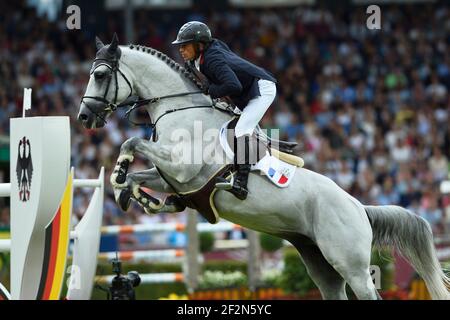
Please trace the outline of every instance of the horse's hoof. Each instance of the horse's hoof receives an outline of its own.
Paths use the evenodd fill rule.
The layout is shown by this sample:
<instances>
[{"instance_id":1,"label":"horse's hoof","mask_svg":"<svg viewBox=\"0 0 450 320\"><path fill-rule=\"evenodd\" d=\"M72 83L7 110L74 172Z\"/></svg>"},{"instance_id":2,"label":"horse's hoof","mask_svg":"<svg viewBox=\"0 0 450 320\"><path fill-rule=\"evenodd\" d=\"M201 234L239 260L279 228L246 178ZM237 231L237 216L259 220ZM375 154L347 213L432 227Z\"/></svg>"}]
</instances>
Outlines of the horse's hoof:
<instances>
[{"instance_id":1,"label":"horse's hoof","mask_svg":"<svg viewBox=\"0 0 450 320\"><path fill-rule=\"evenodd\" d=\"M131 193L130 188L126 188L126 189L121 190L118 201L118 204L122 210L126 212L128 209L130 205L131 201Z\"/></svg>"}]
</instances>

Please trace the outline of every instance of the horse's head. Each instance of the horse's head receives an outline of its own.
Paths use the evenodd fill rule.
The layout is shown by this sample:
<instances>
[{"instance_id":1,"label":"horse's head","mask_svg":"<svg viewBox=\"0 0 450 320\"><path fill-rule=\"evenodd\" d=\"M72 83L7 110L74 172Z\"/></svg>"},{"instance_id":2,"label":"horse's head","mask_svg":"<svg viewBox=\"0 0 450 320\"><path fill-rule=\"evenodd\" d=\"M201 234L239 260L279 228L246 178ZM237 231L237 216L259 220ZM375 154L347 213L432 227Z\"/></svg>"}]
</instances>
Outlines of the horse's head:
<instances>
[{"instance_id":1,"label":"horse's head","mask_svg":"<svg viewBox=\"0 0 450 320\"><path fill-rule=\"evenodd\" d=\"M121 50L118 45L118 39L115 33L112 40L109 45L104 45L100 39L96 38L97 52L90 73L90 77L85 94L82 98L79 111L78 118L85 128L99 128L104 126L106 122L106 118L118 107L116 106L131 96L133 85L131 76L126 74L126 71L120 68Z\"/></svg>"}]
</instances>

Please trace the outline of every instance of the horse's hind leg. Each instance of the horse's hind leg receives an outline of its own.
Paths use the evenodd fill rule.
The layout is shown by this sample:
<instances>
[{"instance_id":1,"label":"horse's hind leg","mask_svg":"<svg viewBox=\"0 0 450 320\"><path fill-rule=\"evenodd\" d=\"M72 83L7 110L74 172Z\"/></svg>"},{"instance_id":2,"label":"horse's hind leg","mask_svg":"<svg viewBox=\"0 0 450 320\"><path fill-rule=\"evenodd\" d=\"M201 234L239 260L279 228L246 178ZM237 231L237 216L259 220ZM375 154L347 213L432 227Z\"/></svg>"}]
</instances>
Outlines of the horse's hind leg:
<instances>
[{"instance_id":1,"label":"horse's hind leg","mask_svg":"<svg viewBox=\"0 0 450 320\"><path fill-rule=\"evenodd\" d=\"M327 261L322 254L319 248L315 244L306 243L300 239L292 241L292 243L298 250L310 276L319 289L323 299L330 300L347 300L347 297L345 289L345 281L341 276Z\"/></svg>"},{"instance_id":2,"label":"horse's hind leg","mask_svg":"<svg viewBox=\"0 0 450 320\"><path fill-rule=\"evenodd\" d=\"M330 239L327 239L327 243L325 246L323 242L318 241L318 245L322 252L325 258L349 285L359 300L375 300L380 298L374 285L370 273L370 257L371 249L370 242L360 239L359 242L355 240L350 242L345 237L339 238L338 236L332 244L329 243Z\"/></svg>"}]
</instances>

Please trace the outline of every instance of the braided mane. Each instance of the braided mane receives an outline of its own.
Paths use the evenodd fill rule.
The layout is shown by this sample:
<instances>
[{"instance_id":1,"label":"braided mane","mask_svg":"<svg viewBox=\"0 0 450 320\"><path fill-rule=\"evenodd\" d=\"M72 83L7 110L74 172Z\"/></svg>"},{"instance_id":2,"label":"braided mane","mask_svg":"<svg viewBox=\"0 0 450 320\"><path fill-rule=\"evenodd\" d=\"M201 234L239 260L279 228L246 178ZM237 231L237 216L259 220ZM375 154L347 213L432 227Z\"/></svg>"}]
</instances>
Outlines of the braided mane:
<instances>
[{"instance_id":1,"label":"braided mane","mask_svg":"<svg viewBox=\"0 0 450 320\"><path fill-rule=\"evenodd\" d=\"M187 69L182 66L171 58L165 54L155 49L148 47L140 45L134 45L132 44L128 46L131 49L144 52L154 56L158 58L162 61L166 63L169 67L183 76L194 83L201 90L202 85L197 79L193 73Z\"/></svg>"}]
</instances>

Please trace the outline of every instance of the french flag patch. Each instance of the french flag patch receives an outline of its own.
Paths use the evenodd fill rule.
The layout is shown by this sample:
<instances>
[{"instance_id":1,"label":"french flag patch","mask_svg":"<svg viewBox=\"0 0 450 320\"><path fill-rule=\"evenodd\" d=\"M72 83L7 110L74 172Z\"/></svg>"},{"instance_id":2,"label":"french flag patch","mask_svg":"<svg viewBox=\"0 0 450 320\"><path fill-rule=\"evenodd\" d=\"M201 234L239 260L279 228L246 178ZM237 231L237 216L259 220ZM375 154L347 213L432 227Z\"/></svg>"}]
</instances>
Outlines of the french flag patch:
<instances>
[{"instance_id":1,"label":"french flag patch","mask_svg":"<svg viewBox=\"0 0 450 320\"><path fill-rule=\"evenodd\" d=\"M267 153L259 162L252 166L252 170L258 170L262 172L272 183L279 187L285 188L288 187L292 180L296 170L295 166L284 162Z\"/></svg>"}]
</instances>

